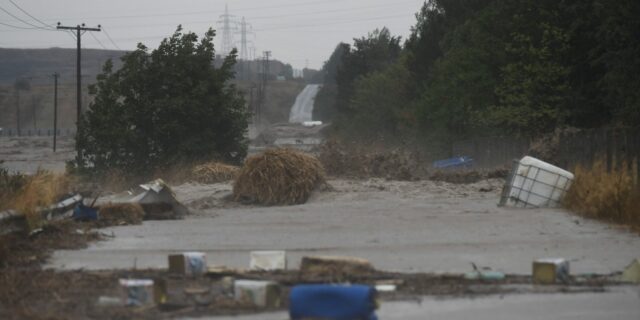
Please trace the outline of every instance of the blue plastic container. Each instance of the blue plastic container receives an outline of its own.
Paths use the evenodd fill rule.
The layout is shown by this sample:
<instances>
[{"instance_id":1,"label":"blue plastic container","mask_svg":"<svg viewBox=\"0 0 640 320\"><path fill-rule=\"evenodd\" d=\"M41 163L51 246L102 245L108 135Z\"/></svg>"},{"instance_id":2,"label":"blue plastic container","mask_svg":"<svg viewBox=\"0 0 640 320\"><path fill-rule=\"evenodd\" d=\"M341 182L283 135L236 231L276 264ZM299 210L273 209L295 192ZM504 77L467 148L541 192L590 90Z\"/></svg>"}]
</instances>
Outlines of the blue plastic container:
<instances>
[{"instance_id":1,"label":"blue plastic container","mask_svg":"<svg viewBox=\"0 0 640 320\"><path fill-rule=\"evenodd\" d=\"M85 206L84 204L80 203L74 208L72 217L74 220L83 221L94 221L98 220L98 210L95 208Z\"/></svg>"},{"instance_id":2,"label":"blue plastic container","mask_svg":"<svg viewBox=\"0 0 640 320\"><path fill-rule=\"evenodd\" d=\"M362 285L352 285L348 286L336 285L299 285L292 288L289 298L289 312L292 320L311 318L316 318L338 320L378 320L375 313L376 305L375 299L376 293L374 288Z\"/></svg>"},{"instance_id":3,"label":"blue plastic container","mask_svg":"<svg viewBox=\"0 0 640 320\"><path fill-rule=\"evenodd\" d=\"M436 161L433 163L433 167L438 169L455 168L469 168L473 166L474 161L471 157L465 156L458 157Z\"/></svg>"}]
</instances>

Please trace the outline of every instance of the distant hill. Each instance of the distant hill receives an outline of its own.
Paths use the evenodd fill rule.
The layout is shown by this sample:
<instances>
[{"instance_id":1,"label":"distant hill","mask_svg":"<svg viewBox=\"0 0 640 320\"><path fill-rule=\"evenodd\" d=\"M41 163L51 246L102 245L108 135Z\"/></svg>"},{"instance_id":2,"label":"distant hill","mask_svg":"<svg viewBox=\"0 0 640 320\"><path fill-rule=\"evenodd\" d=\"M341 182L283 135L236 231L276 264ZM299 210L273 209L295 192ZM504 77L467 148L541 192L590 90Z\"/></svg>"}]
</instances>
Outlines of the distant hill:
<instances>
[{"instance_id":1,"label":"distant hill","mask_svg":"<svg viewBox=\"0 0 640 320\"><path fill-rule=\"evenodd\" d=\"M45 49L16 49L0 48L0 85L11 85L19 78L28 78L32 84L36 84L51 83L50 76L55 72L61 73L61 79L75 79L76 65L76 49L55 48ZM112 59L118 68L121 64L119 59L126 51L86 49L82 49L82 73L89 82L94 82L96 75L100 73L103 65L108 59Z\"/></svg>"},{"instance_id":2,"label":"distant hill","mask_svg":"<svg viewBox=\"0 0 640 320\"><path fill-rule=\"evenodd\" d=\"M59 90L59 119L61 127L65 128L74 126L76 115L76 50L59 48L41 49L16 49L0 48L0 127L12 128L16 126L17 110L17 93L14 87L15 80L23 78L28 80L31 88L20 92L20 117L23 128L46 128L50 125L53 113L53 80L51 75L56 72L60 73ZM264 114L266 122L287 122L289 109L298 93L304 86L304 80L292 80L293 70L291 66L276 60L271 60L269 64L269 78L270 83L266 98ZM112 59L117 70L122 65L120 58L127 52L110 50L82 49L82 60L83 87L82 92L83 106L87 108L92 98L88 93L87 85L96 82L96 76L102 71L102 67L108 59ZM247 102L252 101L251 90L262 78L264 67L262 61L238 61L236 68L236 85L245 92ZM214 63L218 66L223 62L218 56ZM305 81L309 76L309 70L305 69Z\"/></svg>"}]
</instances>

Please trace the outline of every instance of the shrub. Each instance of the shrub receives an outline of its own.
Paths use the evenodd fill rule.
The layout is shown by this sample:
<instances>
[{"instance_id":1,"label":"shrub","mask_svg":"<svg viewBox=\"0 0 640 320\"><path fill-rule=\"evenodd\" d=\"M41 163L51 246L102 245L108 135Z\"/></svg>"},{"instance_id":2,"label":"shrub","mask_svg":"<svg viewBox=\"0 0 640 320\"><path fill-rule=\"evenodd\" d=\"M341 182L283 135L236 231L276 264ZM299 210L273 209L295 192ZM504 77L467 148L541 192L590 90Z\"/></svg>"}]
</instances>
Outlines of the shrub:
<instances>
[{"instance_id":1,"label":"shrub","mask_svg":"<svg viewBox=\"0 0 640 320\"><path fill-rule=\"evenodd\" d=\"M226 57L219 68L214 66L215 53L213 43L214 31L210 29L200 40L194 33L183 33L180 26L172 36L162 41L159 47L149 53L141 43L136 50L124 55L122 68L114 72L112 62L107 62L90 91L95 97L89 108L83 115L77 137L78 158L75 163L76 167L87 173L105 173L116 170L141 177L183 163L214 158L230 162L238 162L246 156L247 142L245 135L248 124L248 115L243 98L235 86L228 82L234 78L235 51Z\"/></svg>"}]
</instances>

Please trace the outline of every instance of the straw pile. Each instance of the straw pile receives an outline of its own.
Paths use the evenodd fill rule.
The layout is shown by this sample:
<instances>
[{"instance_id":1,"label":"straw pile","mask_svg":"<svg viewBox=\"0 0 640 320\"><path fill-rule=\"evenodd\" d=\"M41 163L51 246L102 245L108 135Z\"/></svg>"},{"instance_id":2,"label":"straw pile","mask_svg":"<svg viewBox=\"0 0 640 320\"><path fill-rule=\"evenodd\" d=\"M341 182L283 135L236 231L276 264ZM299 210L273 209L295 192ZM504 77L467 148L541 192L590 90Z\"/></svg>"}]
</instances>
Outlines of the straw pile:
<instances>
[{"instance_id":1,"label":"straw pile","mask_svg":"<svg viewBox=\"0 0 640 320\"><path fill-rule=\"evenodd\" d=\"M129 203L123 203L121 204L109 204L100 206L98 213L99 213L99 225L104 227L105 226L130 225L141 224L143 220L145 213L143 209L139 204Z\"/></svg>"},{"instance_id":2,"label":"straw pile","mask_svg":"<svg viewBox=\"0 0 640 320\"><path fill-rule=\"evenodd\" d=\"M223 182L233 180L238 174L240 170L238 167L228 165L221 163L216 162L212 162L196 166L192 171L192 176L194 180L200 183L206 184L210 184Z\"/></svg>"},{"instance_id":3,"label":"straw pile","mask_svg":"<svg viewBox=\"0 0 640 320\"><path fill-rule=\"evenodd\" d=\"M288 205L305 203L314 189L325 181L324 170L318 159L298 151L287 149L273 149L248 158L240 172L234 186L234 197L236 201L248 201L265 205Z\"/></svg>"}]
</instances>

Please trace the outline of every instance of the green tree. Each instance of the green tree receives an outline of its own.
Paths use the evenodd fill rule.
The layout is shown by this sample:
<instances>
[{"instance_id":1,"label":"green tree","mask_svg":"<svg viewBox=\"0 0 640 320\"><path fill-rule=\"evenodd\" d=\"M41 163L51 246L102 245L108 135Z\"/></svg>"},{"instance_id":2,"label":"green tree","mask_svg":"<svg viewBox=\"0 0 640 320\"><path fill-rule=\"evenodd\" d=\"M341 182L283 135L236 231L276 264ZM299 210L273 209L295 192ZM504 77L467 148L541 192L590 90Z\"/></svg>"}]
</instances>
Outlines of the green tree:
<instances>
[{"instance_id":1,"label":"green tree","mask_svg":"<svg viewBox=\"0 0 640 320\"><path fill-rule=\"evenodd\" d=\"M351 108L355 111L355 115L351 123L352 135L360 135L361 138L365 137L369 139L375 138L388 140L389 137L398 137L414 128L416 124L411 102L413 89L410 72L408 71L404 62L397 62L381 71L373 72L357 80L353 97L351 101Z\"/></svg>"},{"instance_id":2,"label":"green tree","mask_svg":"<svg viewBox=\"0 0 640 320\"><path fill-rule=\"evenodd\" d=\"M512 31L506 45L508 63L502 69L502 80L495 90L499 100L496 106L492 107L487 117L488 124L502 127L505 131L525 136L531 136L548 132L559 126L564 125L568 116L570 85L569 79L570 67L565 62L565 55L569 48L569 35L561 25L562 16L555 1L528 1L528 5L518 5L513 16L510 30Z\"/></svg>"},{"instance_id":3,"label":"green tree","mask_svg":"<svg viewBox=\"0 0 640 320\"><path fill-rule=\"evenodd\" d=\"M143 175L181 162L215 158L222 161L239 162L246 154L247 142L245 136L248 116L242 96L229 81L234 77L233 68L236 61L236 53L232 52L217 69L213 65L215 54L213 40L215 33L211 29L199 40L195 33L183 33L180 25L172 36L163 40L158 48L150 52L143 44L122 58L123 67L115 72L111 61L107 62L90 91L96 97L83 117L81 129L77 135L78 146L84 158L76 160L76 165L99 173L113 169Z\"/></svg>"},{"instance_id":4,"label":"green tree","mask_svg":"<svg viewBox=\"0 0 640 320\"><path fill-rule=\"evenodd\" d=\"M401 53L400 37L392 36L390 32L387 28L383 28L374 30L365 37L354 39L354 43L350 50L342 56L343 59L337 71L336 78L337 89L338 87L336 106L337 112L348 118L352 117L354 111L350 104L352 98L354 93L356 80L373 72L381 71L397 61Z\"/></svg>"}]
</instances>

